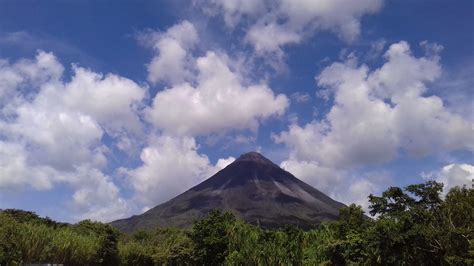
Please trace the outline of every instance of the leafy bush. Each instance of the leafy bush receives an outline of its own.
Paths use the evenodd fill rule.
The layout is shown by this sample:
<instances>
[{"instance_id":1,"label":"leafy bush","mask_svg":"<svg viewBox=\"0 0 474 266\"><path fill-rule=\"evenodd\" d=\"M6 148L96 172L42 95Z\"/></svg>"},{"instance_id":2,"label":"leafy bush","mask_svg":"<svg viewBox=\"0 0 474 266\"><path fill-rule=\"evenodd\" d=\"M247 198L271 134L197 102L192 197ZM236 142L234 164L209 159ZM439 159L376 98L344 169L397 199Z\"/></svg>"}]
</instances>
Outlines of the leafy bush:
<instances>
[{"instance_id":1,"label":"leafy bush","mask_svg":"<svg viewBox=\"0 0 474 266\"><path fill-rule=\"evenodd\" d=\"M142 243L134 241L128 242L120 242L118 248L120 260L120 265L154 265L153 255L154 249L152 246Z\"/></svg>"},{"instance_id":2,"label":"leafy bush","mask_svg":"<svg viewBox=\"0 0 474 266\"><path fill-rule=\"evenodd\" d=\"M85 265L98 264L102 261L99 251L102 244L101 239L91 235L80 234L70 228L65 228L59 230L53 234L53 237L50 245L52 246L52 253L50 262L53 262L68 265Z\"/></svg>"},{"instance_id":3,"label":"leafy bush","mask_svg":"<svg viewBox=\"0 0 474 266\"><path fill-rule=\"evenodd\" d=\"M83 234L96 237L100 240L100 244L98 250L101 265L117 265L119 261L118 254L118 249L119 231L110 225L98 222L94 222L89 220L84 220L73 226L76 231Z\"/></svg>"},{"instance_id":4,"label":"leafy bush","mask_svg":"<svg viewBox=\"0 0 474 266\"><path fill-rule=\"evenodd\" d=\"M228 254L228 249L229 241L227 234L228 229L235 223L236 219L234 215L230 213L223 213L217 210L215 210L210 212L208 217L194 223L190 236L195 246L194 254L199 263L203 263L209 265L218 265L224 262L225 258Z\"/></svg>"},{"instance_id":5,"label":"leafy bush","mask_svg":"<svg viewBox=\"0 0 474 266\"><path fill-rule=\"evenodd\" d=\"M341 209L339 221L320 225L318 229L305 232L293 226L277 230L265 230L237 219L231 214L213 210L206 218L196 222L190 231L171 228L141 231L131 235L121 234L110 225L86 220L74 225L58 223L47 218L41 218L34 213L18 210L7 210L0 212L0 265L15 265L27 263L59 263L67 265L290 265L441 265L474 265L474 190L465 187L452 189L445 198L441 198L442 185L433 181L404 188L390 187L379 196L369 195L371 213L378 218L372 219L366 217L360 206L352 205Z\"/></svg>"},{"instance_id":6,"label":"leafy bush","mask_svg":"<svg viewBox=\"0 0 474 266\"><path fill-rule=\"evenodd\" d=\"M13 264L19 264L21 261L21 254L18 247L16 238L17 238L18 223L10 216L0 212L0 265Z\"/></svg>"}]
</instances>

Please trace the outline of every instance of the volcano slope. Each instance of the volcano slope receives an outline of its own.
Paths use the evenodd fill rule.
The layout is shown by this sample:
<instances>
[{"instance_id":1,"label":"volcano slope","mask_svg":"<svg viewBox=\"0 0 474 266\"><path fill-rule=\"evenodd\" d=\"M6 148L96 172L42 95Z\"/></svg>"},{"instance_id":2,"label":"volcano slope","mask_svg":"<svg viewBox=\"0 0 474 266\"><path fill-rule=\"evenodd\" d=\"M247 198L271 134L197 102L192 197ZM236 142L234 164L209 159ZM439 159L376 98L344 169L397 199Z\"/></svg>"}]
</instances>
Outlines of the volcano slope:
<instances>
[{"instance_id":1,"label":"volcano slope","mask_svg":"<svg viewBox=\"0 0 474 266\"><path fill-rule=\"evenodd\" d=\"M259 225L265 228L276 228L291 224L306 229L315 227L324 221L338 220L339 209L345 205L332 199L315 188L298 179L290 173L284 170L257 152L251 152L242 155L232 163L208 179L166 202L155 207L142 214L115 221L110 224L124 232L132 232L138 230L160 227L176 227L183 228L190 227L194 220L203 218L213 209L232 212L238 217L250 223Z\"/></svg>"}]
</instances>

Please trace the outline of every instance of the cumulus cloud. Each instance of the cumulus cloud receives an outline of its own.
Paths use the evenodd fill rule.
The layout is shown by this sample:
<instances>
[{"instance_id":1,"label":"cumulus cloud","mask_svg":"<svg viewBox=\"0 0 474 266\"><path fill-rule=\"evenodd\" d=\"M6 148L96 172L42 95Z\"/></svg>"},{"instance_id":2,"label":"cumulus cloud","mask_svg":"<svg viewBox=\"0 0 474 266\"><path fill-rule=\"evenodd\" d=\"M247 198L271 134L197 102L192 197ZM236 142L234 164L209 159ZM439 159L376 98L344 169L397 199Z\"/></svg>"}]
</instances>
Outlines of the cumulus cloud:
<instances>
[{"instance_id":1,"label":"cumulus cloud","mask_svg":"<svg viewBox=\"0 0 474 266\"><path fill-rule=\"evenodd\" d=\"M267 23L262 21L253 26L249 29L245 38L246 42L250 43L254 48L256 53L260 55L264 55L267 53L275 53L279 56L283 56L283 52L281 49L282 46L293 43L299 43L303 37L301 35L293 31L286 26L277 24L273 22Z\"/></svg>"},{"instance_id":2,"label":"cumulus cloud","mask_svg":"<svg viewBox=\"0 0 474 266\"><path fill-rule=\"evenodd\" d=\"M466 164L456 164L450 164L443 167L439 170L427 173L422 173L423 179L434 180L443 183L444 185L443 189L446 194L450 189L456 186L460 187L465 186L468 188L472 188L474 177L474 165Z\"/></svg>"},{"instance_id":3,"label":"cumulus cloud","mask_svg":"<svg viewBox=\"0 0 474 266\"><path fill-rule=\"evenodd\" d=\"M288 98L282 94L276 95L266 84L244 85L243 79L238 72L232 70L225 55L210 51L196 60L197 71L196 84L186 83L179 84L159 92L155 96L152 107L147 110L147 117L151 123L169 133L180 135L202 135L241 129L257 129L260 120L265 119L271 116L283 114L288 105Z\"/></svg>"},{"instance_id":4,"label":"cumulus cloud","mask_svg":"<svg viewBox=\"0 0 474 266\"><path fill-rule=\"evenodd\" d=\"M70 113L57 106L50 108L43 106L39 106L35 104L25 103L17 108L17 119L13 122L0 124L0 128L4 129L4 133L10 141L27 144L24 146L29 146L29 150L30 160L38 164L46 164L61 170L71 170L76 164L89 163L99 167L104 165L105 161L100 142L103 132L100 126L91 117L76 113Z\"/></svg>"},{"instance_id":5,"label":"cumulus cloud","mask_svg":"<svg viewBox=\"0 0 474 266\"><path fill-rule=\"evenodd\" d=\"M149 32L141 36L141 40L145 42L147 45L152 47L157 54L153 58L147 67L148 73L148 80L152 83L156 83L160 81L171 83L180 83L189 78L192 64L193 64L189 50L195 46L198 40L198 35L194 25L187 21L182 21L182 22L171 27L165 32Z\"/></svg>"},{"instance_id":6,"label":"cumulus cloud","mask_svg":"<svg viewBox=\"0 0 474 266\"><path fill-rule=\"evenodd\" d=\"M62 93L62 100L65 106L78 112L89 115L99 122L111 135L122 131L139 132L141 127L138 115L141 100L145 97L145 89L141 87L132 80L112 74L102 75L77 66L73 68L74 75L71 81L67 83L66 87ZM50 99L54 95L48 95Z\"/></svg>"},{"instance_id":7,"label":"cumulus cloud","mask_svg":"<svg viewBox=\"0 0 474 266\"><path fill-rule=\"evenodd\" d=\"M391 179L388 173L384 172L355 172L345 169L338 169L324 166L315 161L303 161L293 158L289 158L280 164L280 167L290 172L298 178L307 183L313 186L327 195L335 199L347 204L355 203L361 205L365 211L369 210L368 196L372 193L378 193L385 189L387 184L391 183Z\"/></svg>"},{"instance_id":8,"label":"cumulus cloud","mask_svg":"<svg viewBox=\"0 0 474 266\"><path fill-rule=\"evenodd\" d=\"M280 56L283 54L282 47L286 45L299 43L306 37L318 31L328 31L333 32L346 41L351 41L358 37L360 33L361 24L360 20L365 15L378 12L383 4L382 0L346 1L342 0L323 0L313 1L309 0L247 1L229 0L227 1L214 1L208 2L196 1L199 6L212 16L222 15L227 26L234 27L246 18L244 25L251 24L246 33L245 41L252 45L257 53L262 55L273 53Z\"/></svg>"},{"instance_id":9,"label":"cumulus cloud","mask_svg":"<svg viewBox=\"0 0 474 266\"><path fill-rule=\"evenodd\" d=\"M379 179L356 178L347 176L347 171L353 171L362 167L386 163L396 159L402 152L412 156L424 156L432 154L441 154L457 150L474 151L473 125L469 121L445 107L442 99L434 95L427 95L429 84L437 79L441 73L440 59L438 54L441 46L434 45L424 56L418 57L413 55L408 44L402 41L391 45L384 55L386 62L378 69L370 70L368 66L358 64L356 58L352 57L343 63L334 63L324 69L316 78L318 85L329 91L334 99L334 104L323 120L311 122L301 126L294 123L290 125L288 130L274 136L275 142L285 144L290 150L290 158L282 163L283 167L302 177L306 181L338 199L356 200L358 193L374 191L380 183ZM341 183L349 188L343 193L339 193Z\"/></svg>"},{"instance_id":10,"label":"cumulus cloud","mask_svg":"<svg viewBox=\"0 0 474 266\"><path fill-rule=\"evenodd\" d=\"M378 69L371 71L364 65L359 66L353 60L343 63L335 63L324 69L317 79L319 85L332 90L335 103L323 121L314 121L303 126L292 124L287 131L275 136L275 140L290 147L295 157L300 160L316 161L325 166L347 168L352 166L383 163L393 160L403 150L414 156L419 156L455 150L474 150L474 143L472 125L462 117L444 107L442 99L436 96L424 96L428 83L434 81L440 74L439 56L435 55L420 57L413 56L407 42L392 44L385 54L386 63Z\"/></svg>"},{"instance_id":11,"label":"cumulus cloud","mask_svg":"<svg viewBox=\"0 0 474 266\"><path fill-rule=\"evenodd\" d=\"M18 188L27 185L39 190L44 190L52 188L52 177L57 176L57 171L53 168L49 166L29 166L27 159L27 154L24 147L19 143L0 141L0 190Z\"/></svg>"},{"instance_id":12,"label":"cumulus cloud","mask_svg":"<svg viewBox=\"0 0 474 266\"><path fill-rule=\"evenodd\" d=\"M116 219L122 218L132 212L132 208L131 204L121 197L119 189L115 184L111 177L107 176L97 169L83 166L77 168L75 172L69 174L67 182L77 188L72 196L73 199L72 204L73 211L76 219L90 219L110 222Z\"/></svg>"},{"instance_id":13,"label":"cumulus cloud","mask_svg":"<svg viewBox=\"0 0 474 266\"><path fill-rule=\"evenodd\" d=\"M0 191L5 190L19 190L26 187L30 187L36 190L43 191L54 189L54 186L60 183L72 187L74 191L71 200L68 204L70 207L71 219L90 219L104 221L111 221L128 214L131 210L130 206L119 194L119 189L108 175L104 175L99 169L86 165L78 166L69 171L62 171L46 164L37 164L29 162L30 152L23 146L17 143L0 141Z\"/></svg>"},{"instance_id":14,"label":"cumulus cloud","mask_svg":"<svg viewBox=\"0 0 474 266\"><path fill-rule=\"evenodd\" d=\"M320 165L317 161L303 161L290 158L281 163L280 166L284 169L291 173L303 181L312 185L318 189L329 195L335 192L334 187L339 185L343 181L343 177L348 174L342 170L338 170Z\"/></svg>"},{"instance_id":15,"label":"cumulus cloud","mask_svg":"<svg viewBox=\"0 0 474 266\"><path fill-rule=\"evenodd\" d=\"M230 157L226 159L219 159L216 165L211 165L207 156L197 153L198 146L194 138L190 137L175 137L168 135L162 135L152 139L147 147L143 149L140 157L142 162L140 167L133 169L121 169L136 191L136 198L141 204L145 204L149 206L154 206L167 200L183 192L214 174L232 162L234 158Z\"/></svg>"},{"instance_id":16,"label":"cumulus cloud","mask_svg":"<svg viewBox=\"0 0 474 266\"><path fill-rule=\"evenodd\" d=\"M0 107L3 107L7 100L10 100L21 95L18 95L22 93L33 93L36 91L25 91L25 88L31 88L30 84L34 84L52 82L57 82L60 78L64 70L63 66L58 62L53 54L39 51L34 60L28 59L22 59L12 64L6 59L0 59Z\"/></svg>"},{"instance_id":17,"label":"cumulus cloud","mask_svg":"<svg viewBox=\"0 0 474 266\"><path fill-rule=\"evenodd\" d=\"M285 95L275 95L265 82L253 82L244 77L243 69L223 52L210 50L200 57L193 54L193 47L198 41L198 35L194 25L186 20L171 27L165 32L155 32L141 36L141 41L153 46L159 53L148 67L150 81L155 82L159 80L167 82L170 86L159 92L155 95L152 105L145 112L147 120L156 127L169 135L194 136L226 132L233 130L251 129L256 130L260 120L283 114L289 103ZM171 43L174 45L163 45L163 43Z\"/></svg>"},{"instance_id":18,"label":"cumulus cloud","mask_svg":"<svg viewBox=\"0 0 474 266\"><path fill-rule=\"evenodd\" d=\"M354 177L346 178L345 182L343 182L344 186L341 185L337 187L333 197L342 201L347 204L351 204L354 203L360 205L367 213L371 210L369 208L370 204L368 198L369 194L376 194L380 193L387 188L387 184L384 176L378 173L374 176L370 176Z\"/></svg>"},{"instance_id":19,"label":"cumulus cloud","mask_svg":"<svg viewBox=\"0 0 474 266\"><path fill-rule=\"evenodd\" d=\"M146 88L129 79L113 74L102 74L73 64L70 76L64 75L64 67L52 53L40 51L34 59L21 59L11 63L4 59L0 59L0 171L0 189L21 189L26 187L38 190L52 190L62 183L74 191L69 205L76 218L110 219L124 216L139 209L145 204L155 204L170 198L213 174L235 158L219 159L214 166L205 155L199 153L194 136L212 134L220 134L232 130L247 129L256 130L261 120L283 114L289 102L285 95L276 95L265 83L259 82L254 83L243 77L240 66L235 65L223 52L209 51L200 57L193 55L192 51L198 40L197 32L191 23L184 21L163 32L149 32L141 36L141 40L154 49L157 53L148 66L149 80L152 84L159 82L169 83L170 87L157 93L151 106L146 106L143 100L147 97ZM139 151L145 145L141 153L142 165L134 169L121 168L133 188L131 200L123 198L113 176L106 174L115 170L107 161L115 147L126 152L132 150ZM148 141L150 131L159 136ZM144 122L151 122L152 127Z\"/></svg>"},{"instance_id":20,"label":"cumulus cloud","mask_svg":"<svg viewBox=\"0 0 474 266\"><path fill-rule=\"evenodd\" d=\"M72 77L67 81L63 81L63 67L52 53L39 51L35 60L21 59L12 64L4 59L0 71L0 77L11 82L1 83L10 100L0 106L0 136L1 140L0 163L0 189L18 189L29 187L39 190L53 189L56 184L65 184L75 190L71 200L71 207L78 217L86 217L100 219L112 219L124 215L126 207L119 203L124 201L121 197L118 188L110 177L102 173L107 163L108 148L101 140L106 133L118 141L128 136L140 134L140 125L137 108L145 95L145 90L132 81L116 75L109 74L105 76L74 65Z\"/></svg>"}]
</instances>

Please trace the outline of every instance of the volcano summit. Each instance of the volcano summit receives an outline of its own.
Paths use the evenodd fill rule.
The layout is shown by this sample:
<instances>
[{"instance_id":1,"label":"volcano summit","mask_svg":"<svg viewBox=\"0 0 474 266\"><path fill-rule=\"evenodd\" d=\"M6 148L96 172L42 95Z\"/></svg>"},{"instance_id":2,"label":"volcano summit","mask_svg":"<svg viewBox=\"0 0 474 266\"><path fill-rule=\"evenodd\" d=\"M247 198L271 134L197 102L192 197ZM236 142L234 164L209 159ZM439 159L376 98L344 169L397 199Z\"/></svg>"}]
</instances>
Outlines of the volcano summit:
<instances>
[{"instance_id":1,"label":"volcano summit","mask_svg":"<svg viewBox=\"0 0 474 266\"><path fill-rule=\"evenodd\" d=\"M290 173L284 170L257 152L251 152L242 155L232 163L208 179L165 203L159 205L142 214L125 219L118 220L110 223L123 232L131 232L141 229L148 229L156 227L190 227L194 220L202 218L213 209L218 209L232 212L247 222L269 228L282 227L288 224L292 224L304 228L314 227L324 221L332 221L338 219L339 209L345 205L332 199L318 190L298 179Z\"/></svg>"}]
</instances>

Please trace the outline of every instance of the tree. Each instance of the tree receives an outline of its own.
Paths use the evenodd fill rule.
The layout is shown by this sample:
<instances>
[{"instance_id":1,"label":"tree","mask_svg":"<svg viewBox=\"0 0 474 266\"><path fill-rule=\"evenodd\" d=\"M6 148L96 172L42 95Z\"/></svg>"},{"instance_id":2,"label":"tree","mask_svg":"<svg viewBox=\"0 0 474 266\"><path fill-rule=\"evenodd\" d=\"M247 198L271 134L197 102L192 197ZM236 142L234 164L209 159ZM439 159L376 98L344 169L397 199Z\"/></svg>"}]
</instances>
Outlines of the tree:
<instances>
[{"instance_id":1,"label":"tree","mask_svg":"<svg viewBox=\"0 0 474 266\"><path fill-rule=\"evenodd\" d=\"M101 265L118 265L118 244L119 234L118 230L110 225L98 222L94 222L89 220L85 220L80 222L76 225L74 227L77 231L83 234L87 234L95 236L100 239L101 243L99 252L102 259Z\"/></svg>"},{"instance_id":2,"label":"tree","mask_svg":"<svg viewBox=\"0 0 474 266\"><path fill-rule=\"evenodd\" d=\"M441 239L441 243L443 243L446 261L451 264L466 265L474 265L474 189L469 189L465 187L455 187L449 191L444 202L442 204L442 225L444 234Z\"/></svg>"},{"instance_id":3,"label":"tree","mask_svg":"<svg viewBox=\"0 0 474 266\"><path fill-rule=\"evenodd\" d=\"M303 246L303 257L304 255L303 264L306 265L322 265L329 264L332 257L332 246L338 239L338 235L333 225L328 223L323 223L317 229L308 231L304 233Z\"/></svg>"},{"instance_id":4,"label":"tree","mask_svg":"<svg viewBox=\"0 0 474 266\"><path fill-rule=\"evenodd\" d=\"M283 230L287 237L287 241L285 247L287 251L287 257L288 259L290 264L295 265L301 264L301 262L303 259L303 234L302 230L293 225L288 225Z\"/></svg>"},{"instance_id":5,"label":"tree","mask_svg":"<svg viewBox=\"0 0 474 266\"><path fill-rule=\"evenodd\" d=\"M258 265L260 261L261 257L260 239L261 237L261 229L255 226L251 225L239 220L232 225L229 229L227 235L229 239L229 243L228 250L229 255L226 258L226 264L231 265Z\"/></svg>"},{"instance_id":6,"label":"tree","mask_svg":"<svg viewBox=\"0 0 474 266\"><path fill-rule=\"evenodd\" d=\"M141 231L131 235L121 234L109 225L86 220L74 225L61 224L27 211L11 210L0 212L0 265L14 265L28 263L61 263L67 265L264 265L461 265L474 265L474 190L463 187L456 187L450 190L445 197L441 196L442 184L430 181L422 184L411 185L404 188L390 187L379 196L370 195L370 209L375 219L366 218L361 207L354 204L341 209L338 221L320 225L317 229L304 232L293 226L274 230L266 230L237 219L231 214L213 210L205 219L195 222L191 231L173 228L160 228L150 231Z\"/></svg>"},{"instance_id":7,"label":"tree","mask_svg":"<svg viewBox=\"0 0 474 266\"><path fill-rule=\"evenodd\" d=\"M367 232L366 239L369 239L369 254L373 255L378 263L389 264L398 261L402 261L409 264L417 264L421 265L432 264L436 265L455 262L463 265L468 261L472 261L469 257L469 250L472 239L473 208L472 189L460 188L455 188L449 192L444 203L441 197L443 184L431 181L425 183L407 186L403 189L392 187L382 193L381 197L369 195L371 215L380 215L373 225Z\"/></svg>"},{"instance_id":8,"label":"tree","mask_svg":"<svg viewBox=\"0 0 474 266\"><path fill-rule=\"evenodd\" d=\"M4 213L0 213L0 265L20 264L21 260L21 254L18 248L18 244L16 232L17 232L19 224L13 218L8 215Z\"/></svg>"},{"instance_id":9,"label":"tree","mask_svg":"<svg viewBox=\"0 0 474 266\"><path fill-rule=\"evenodd\" d=\"M212 210L206 218L195 222L190 233L190 236L195 246L194 254L200 264L213 265L219 265L223 263L228 253L229 239L227 236L228 229L235 223L236 219L232 213L223 213L218 210Z\"/></svg>"},{"instance_id":10,"label":"tree","mask_svg":"<svg viewBox=\"0 0 474 266\"><path fill-rule=\"evenodd\" d=\"M165 264L168 265L185 265L192 264L194 261L193 253L194 249L194 245L189 235L186 231L175 228L158 228L154 234L153 244L156 248L154 255L155 263L161 265Z\"/></svg>"},{"instance_id":11,"label":"tree","mask_svg":"<svg viewBox=\"0 0 474 266\"><path fill-rule=\"evenodd\" d=\"M26 222L39 224L43 224L50 227L63 227L69 225L65 223L60 223L52 220L48 217L41 217L36 214L36 213L29 211L22 210L16 209L6 209L1 211L1 213L2 213L9 216L16 221L20 223L26 223Z\"/></svg>"},{"instance_id":12,"label":"tree","mask_svg":"<svg viewBox=\"0 0 474 266\"><path fill-rule=\"evenodd\" d=\"M366 229L370 224L370 220L365 216L361 206L350 204L352 205L340 209L339 220L329 225L329 230L332 230L335 238L326 244L325 252L328 259L332 263L337 265L347 263L361 263L367 260L367 256L365 247L367 246L365 235Z\"/></svg>"},{"instance_id":13,"label":"tree","mask_svg":"<svg viewBox=\"0 0 474 266\"><path fill-rule=\"evenodd\" d=\"M154 265L153 254L154 256L154 250L153 246L148 243L141 242L137 241L130 241L126 242L124 241L120 241L118 247L120 261L120 265L128 265L132 266L137 265L141 265L145 266L150 265Z\"/></svg>"}]
</instances>

